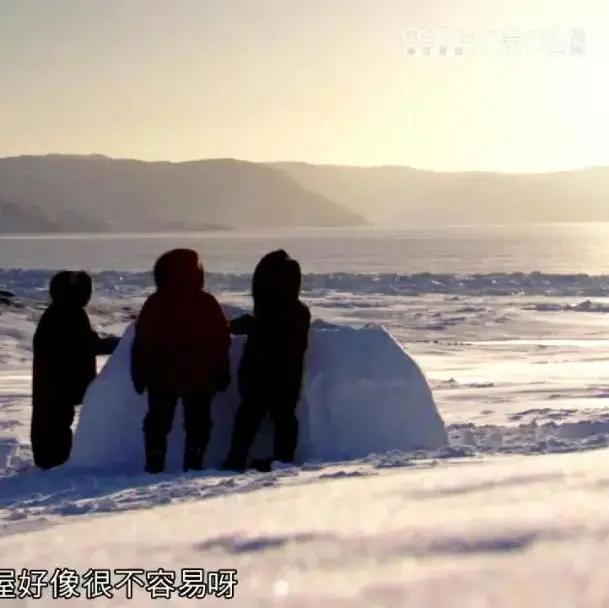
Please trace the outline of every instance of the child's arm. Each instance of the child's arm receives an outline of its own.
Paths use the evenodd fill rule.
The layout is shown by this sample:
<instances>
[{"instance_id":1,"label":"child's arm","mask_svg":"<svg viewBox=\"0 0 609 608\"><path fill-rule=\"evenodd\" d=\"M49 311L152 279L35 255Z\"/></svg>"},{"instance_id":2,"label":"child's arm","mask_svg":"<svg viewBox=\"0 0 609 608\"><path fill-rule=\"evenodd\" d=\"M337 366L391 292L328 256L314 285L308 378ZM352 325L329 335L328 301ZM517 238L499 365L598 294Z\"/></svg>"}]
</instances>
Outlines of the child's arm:
<instances>
[{"instance_id":1,"label":"child's arm","mask_svg":"<svg viewBox=\"0 0 609 608\"><path fill-rule=\"evenodd\" d=\"M109 355L113 353L117 346L120 341L120 338L116 336L108 336L102 337L98 334L94 332L93 338L94 346L94 351L96 355Z\"/></svg>"},{"instance_id":2,"label":"child's arm","mask_svg":"<svg viewBox=\"0 0 609 608\"><path fill-rule=\"evenodd\" d=\"M308 339L310 327L311 317L309 309L305 304L301 304L301 311L298 325L297 338L297 347L299 356L303 357L308 347Z\"/></svg>"},{"instance_id":3,"label":"child's arm","mask_svg":"<svg viewBox=\"0 0 609 608\"><path fill-rule=\"evenodd\" d=\"M144 304L135 323L134 337L131 352L130 373L134 389L139 395L143 394L147 387L147 352L150 348L150 340L151 326L155 323L154 304L153 295Z\"/></svg>"},{"instance_id":4,"label":"child's arm","mask_svg":"<svg viewBox=\"0 0 609 608\"><path fill-rule=\"evenodd\" d=\"M134 389L139 395L143 394L146 389L146 385L144 367L144 357L138 337L137 332L132 345L130 368L130 373Z\"/></svg>"},{"instance_id":5,"label":"child's arm","mask_svg":"<svg viewBox=\"0 0 609 608\"><path fill-rule=\"evenodd\" d=\"M229 325L223 310L219 303L213 296L209 295L209 300L208 311L210 319L210 325L215 329L214 333L215 337L215 346L217 355L216 374L216 389L222 392L226 390L230 384L231 380L230 369L230 349L231 341Z\"/></svg>"}]
</instances>

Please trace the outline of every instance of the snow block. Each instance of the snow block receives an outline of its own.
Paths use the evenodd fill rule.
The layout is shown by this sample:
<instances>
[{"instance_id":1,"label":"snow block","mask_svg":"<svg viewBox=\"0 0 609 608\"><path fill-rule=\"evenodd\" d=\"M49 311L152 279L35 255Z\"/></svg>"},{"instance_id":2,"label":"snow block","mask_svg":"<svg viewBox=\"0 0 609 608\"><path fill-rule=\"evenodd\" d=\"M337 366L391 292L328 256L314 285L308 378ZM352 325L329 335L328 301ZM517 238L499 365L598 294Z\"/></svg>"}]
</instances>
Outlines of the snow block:
<instances>
[{"instance_id":1,"label":"snow block","mask_svg":"<svg viewBox=\"0 0 609 608\"><path fill-rule=\"evenodd\" d=\"M302 394L297 413L300 423L298 461L332 461L358 458L391 450L433 449L447 444L447 435L425 377L415 362L382 327L374 326L359 329L324 325L311 329ZM118 347L86 394L75 435L70 467L101 469L124 472L142 472L144 464L142 421L147 408L146 398L136 394L131 385L129 366L133 330L130 326ZM236 374L244 339L234 338L231 352L232 382L227 392L218 394L212 406L213 430L205 461L206 467L217 468L225 457L229 448L233 423L239 402ZM167 471L180 471L183 447L182 408L178 407L168 445ZM268 457L271 453L271 423L267 420L262 426L252 451L252 457Z\"/></svg>"}]
</instances>

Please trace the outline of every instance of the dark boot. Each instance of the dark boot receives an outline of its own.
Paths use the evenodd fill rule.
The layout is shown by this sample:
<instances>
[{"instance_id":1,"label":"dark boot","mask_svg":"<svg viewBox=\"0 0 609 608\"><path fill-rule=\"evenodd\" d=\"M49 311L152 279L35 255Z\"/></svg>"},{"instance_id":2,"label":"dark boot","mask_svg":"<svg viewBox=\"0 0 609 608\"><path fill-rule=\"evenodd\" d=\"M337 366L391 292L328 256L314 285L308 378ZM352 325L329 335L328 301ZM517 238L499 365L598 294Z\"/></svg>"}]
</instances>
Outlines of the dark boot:
<instances>
[{"instance_id":1,"label":"dark boot","mask_svg":"<svg viewBox=\"0 0 609 608\"><path fill-rule=\"evenodd\" d=\"M167 395L162 393L158 393L149 390L148 396L149 406L148 412L144 419L144 432L146 459L145 471L149 473L159 473L164 471L167 445L167 437L171 429L177 400L176 395Z\"/></svg>"},{"instance_id":2,"label":"dark boot","mask_svg":"<svg viewBox=\"0 0 609 608\"><path fill-rule=\"evenodd\" d=\"M155 474L163 472L165 467L165 450L159 449L146 449L146 460L145 471L148 473Z\"/></svg>"},{"instance_id":3,"label":"dark boot","mask_svg":"<svg viewBox=\"0 0 609 608\"><path fill-rule=\"evenodd\" d=\"M182 397L184 412L185 445L183 467L184 472L191 470L198 471L203 470L203 461L213 425L211 420L210 407L215 393L203 392L188 393Z\"/></svg>"},{"instance_id":4,"label":"dark boot","mask_svg":"<svg viewBox=\"0 0 609 608\"><path fill-rule=\"evenodd\" d=\"M183 465L183 471L186 472L190 470L197 471L203 470L203 450L198 448L187 447L185 448Z\"/></svg>"},{"instance_id":5,"label":"dark boot","mask_svg":"<svg viewBox=\"0 0 609 608\"><path fill-rule=\"evenodd\" d=\"M256 471L264 473L272 471L272 458L266 458L264 459L253 459L250 464L250 467Z\"/></svg>"},{"instance_id":6,"label":"dark boot","mask_svg":"<svg viewBox=\"0 0 609 608\"><path fill-rule=\"evenodd\" d=\"M299 425L298 420L292 411L283 412L274 417L274 460L286 463L293 463L295 459L295 454L297 446Z\"/></svg>"},{"instance_id":7,"label":"dark boot","mask_svg":"<svg viewBox=\"0 0 609 608\"><path fill-rule=\"evenodd\" d=\"M31 429L31 440L34 462L39 468L50 469L64 464L69 459L72 446L72 435L71 426L74 416L74 406L62 404L50 404L53 406L47 408L47 412L40 413L39 411L34 411Z\"/></svg>"},{"instance_id":8,"label":"dark boot","mask_svg":"<svg viewBox=\"0 0 609 608\"><path fill-rule=\"evenodd\" d=\"M145 444L146 458L145 471L154 474L163 472L165 467L166 449L166 438L160 438L152 434L145 433Z\"/></svg>"},{"instance_id":9,"label":"dark boot","mask_svg":"<svg viewBox=\"0 0 609 608\"><path fill-rule=\"evenodd\" d=\"M243 471L247 470L247 460L250 449L252 445L265 412L258 401L250 399L242 402L236 416L232 435L231 446L228 456L222 466L224 470Z\"/></svg>"},{"instance_id":10,"label":"dark boot","mask_svg":"<svg viewBox=\"0 0 609 608\"><path fill-rule=\"evenodd\" d=\"M235 472L239 473L244 472L247 468L247 464L245 459L239 460L229 454L229 455L221 465L221 470Z\"/></svg>"}]
</instances>

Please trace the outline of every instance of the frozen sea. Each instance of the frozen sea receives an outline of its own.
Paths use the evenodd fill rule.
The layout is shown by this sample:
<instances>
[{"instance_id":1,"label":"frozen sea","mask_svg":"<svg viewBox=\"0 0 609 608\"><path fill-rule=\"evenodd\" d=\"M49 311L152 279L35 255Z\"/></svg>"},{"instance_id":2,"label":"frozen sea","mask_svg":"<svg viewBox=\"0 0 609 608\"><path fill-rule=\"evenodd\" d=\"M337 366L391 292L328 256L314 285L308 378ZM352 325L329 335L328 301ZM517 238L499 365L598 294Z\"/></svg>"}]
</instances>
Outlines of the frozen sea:
<instances>
[{"instance_id":1,"label":"frozen sea","mask_svg":"<svg viewBox=\"0 0 609 608\"><path fill-rule=\"evenodd\" d=\"M14 565L49 567L53 559L83 568L90 563L129 567L159 549L158 565L176 566L197 556L203 562L237 564L243 574L240 605L353 605L522 606L553 598L553 606L607 606L609 597L601 578L606 561L609 437L609 224L541 224L517 226L414 227L406 229L305 230L286 233L202 233L150 235L49 235L0 237L0 287L16 294L13 303L0 304L0 527L6 538L0 541L0 553L14 555ZM32 332L45 302L48 279L56 268L82 268L93 271L96 293L89 312L100 331L123 332L152 286L148 270L159 253L178 245L198 249L208 272L208 287L228 306L249 307L249 276L259 256L281 246L300 260L305 274L302 296L318 319L349 325L383 324L415 358L427 376L450 437L450 448L439 453L379 453L360 461L297 467L272 473L231 476L216 474L100 479L93 477L73 478L58 471L45 475L31 470L28 434ZM107 541L122 524L130 530L123 547L128 563L116 564ZM205 522L188 549L183 543L199 517ZM548 579L557 596L542 595L540 584ZM147 535L151 529L159 529L158 548ZM162 514L182 520L168 529ZM347 512L340 509L354 501L360 506ZM230 522L213 513L232 513Z\"/></svg>"}]
</instances>

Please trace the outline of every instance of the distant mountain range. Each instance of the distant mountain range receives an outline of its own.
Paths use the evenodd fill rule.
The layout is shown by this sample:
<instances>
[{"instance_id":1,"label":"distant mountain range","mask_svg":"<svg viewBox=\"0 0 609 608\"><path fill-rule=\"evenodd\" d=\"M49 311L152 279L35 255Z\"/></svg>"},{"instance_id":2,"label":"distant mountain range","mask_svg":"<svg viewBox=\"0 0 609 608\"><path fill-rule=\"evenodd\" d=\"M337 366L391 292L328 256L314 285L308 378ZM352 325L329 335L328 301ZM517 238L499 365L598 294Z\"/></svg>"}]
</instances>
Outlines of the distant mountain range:
<instances>
[{"instance_id":1,"label":"distant mountain range","mask_svg":"<svg viewBox=\"0 0 609 608\"><path fill-rule=\"evenodd\" d=\"M609 167L604 167L549 173L527 174L507 174L483 172L436 172L399 166L361 167L321 165L302 163L274 163L274 167L282 170L309 190L316 192L363 215L375 223L394 225L432 223L441 225L528 222L609 221Z\"/></svg>"},{"instance_id":2,"label":"distant mountain range","mask_svg":"<svg viewBox=\"0 0 609 608\"><path fill-rule=\"evenodd\" d=\"M116 159L100 156L47 155L0 158L0 232L83 231L133 231L137 232L221 229L277 229L295 227L335 227L358 226L368 223L396 225L431 223L438 225L549 221L609 221L609 167L550 173L528 174L504 174L479 172L443 173L396 166L366 167L319 165L295 162L254 163L230 159L217 159L174 163Z\"/></svg>"},{"instance_id":3,"label":"distant mountain range","mask_svg":"<svg viewBox=\"0 0 609 608\"><path fill-rule=\"evenodd\" d=\"M220 159L175 163L114 159L102 156L43 155L0 158L0 231L117 231L202 230L222 228L243 229L314 226L351 226L365 224L364 218L317 193L307 190L282 170L266 165L227 159Z\"/></svg>"}]
</instances>

